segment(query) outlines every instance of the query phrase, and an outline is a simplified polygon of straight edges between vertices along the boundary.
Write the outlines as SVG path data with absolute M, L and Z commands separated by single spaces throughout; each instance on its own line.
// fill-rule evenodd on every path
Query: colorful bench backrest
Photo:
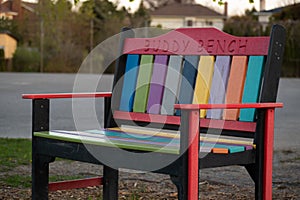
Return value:
M 122 47 L 123 59 L 121 57 L 117 67 L 125 69 L 117 69 L 115 83 L 121 80 L 122 84 L 118 90 L 119 104 L 113 109 L 128 112 L 133 112 L 166 115 L 180 115 L 179 111 L 176 112 L 173 107 L 175 103 L 189 104 L 191 103 L 202 104 L 211 103 L 215 104 L 224 103 L 252 103 L 257 102 L 276 101 L 276 97 L 279 77 L 278 73 L 278 69 L 274 69 L 277 73 L 275 82 L 271 83 L 266 84 L 261 80 L 269 81 L 268 75 L 271 60 L 266 58 L 269 52 L 270 37 L 236 37 L 222 32 L 214 28 L 180 28 L 155 38 L 126 38 Z M 242 110 L 217 110 L 201 111 L 201 118 L 223 119 L 228 120 L 251 121 L 255 120 L 255 109 L 244 109 Z M 260 95 L 263 89 L 262 85 L 269 87 L 270 84 L 274 84 L 275 97 L 270 98 Z M 265 67 L 267 61 L 268 67 Z

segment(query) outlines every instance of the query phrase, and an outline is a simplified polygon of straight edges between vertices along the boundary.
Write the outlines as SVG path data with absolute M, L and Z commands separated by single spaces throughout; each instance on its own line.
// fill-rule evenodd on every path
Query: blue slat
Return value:
M 182 78 L 179 93 L 178 103 L 183 104 L 191 104 L 193 100 L 193 98 L 195 83 L 198 69 L 198 65 L 200 57 L 198 56 L 185 56 L 184 61 L 182 73 Z M 178 109 L 176 112 L 176 115 L 180 115 L 180 111 Z
M 247 73 L 244 87 L 244 91 L 242 99 L 242 103 L 254 103 L 258 102 L 260 92 L 263 69 L 264 61 L 264 56 L 250 56 L 249 60 L 248 65 Z M 255 113 L 255 109 L 241 109 L 240 114 L 240 121 L 253 121 L 254 119 Z
M 132 111 L 133 107 L 133 103 L 136 85 L 138 72 L 139 59 L 139 55 L 131 54 L 129 54 L 127 58 L 126 69 L 124 76 L 123 88 L 122 91 L 120 103 L 120 107 L 119 109 L 123 111 Z

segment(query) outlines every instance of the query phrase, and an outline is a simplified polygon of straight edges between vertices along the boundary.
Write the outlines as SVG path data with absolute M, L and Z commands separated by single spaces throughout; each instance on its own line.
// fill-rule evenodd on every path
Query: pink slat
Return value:
M 272 199 L 272 169 L 273 153 L 274 133 L 274 109 L 268 109 L 266 113 L 265 120 L 265 127 L 264 146 L 264 158 L 263 175 L 264 173 L 263 182 L 263 198 L 264 200 L 268 200 Z
M 245 104 L 176 104 L 174 105 L 175 109 L 183 109 L 187 110 L 202 109 L 233 109 L 252 108 L 281 108 L 283 107 L 283 103 L 249 103 Z
M 125 54 L 148 54 L 173 55 L 171 54 L 180 55 L 267 55 L 268 53 L 269 37 L 238 37 L 227 34 L 215 28 L 180 28 L 163 35 L 153 38 L 129 38 L 125 40 L 123 52 Z
M 102 177 L 98 177 L 96 178 L 92 178 L 76 180 L 64 181 L 49 183 L 49 191 L 66 190 L 72 189 L 89 187 L 94 186 L 98 186 L 103 184 L 103 180 Z
M 97 92 L 95 93 L 61 93 L 43 94 L 23 94 L 22 97 L 24 99 L 48 99 L 65 98 L 88 98 L 105 97 L 111 97 L 112 93 L 110 92 Z
M 157 115 L 141 113 L 126 112 L 120 111 L 115 111 L 114 114 L 114 119 L 130 120 L 144 122 L 161 123 L 177 125 L 180 125 L 180 118 L 181 117 L 177 116 Z M 212 128 L 230 130 L 242 131 L 251 132 L 255 132 L 256 124 L 257 123 L 251 122 L 227 121 L 221 120 L 207 119 L 201 119 L 200 122 L 200 127 L 203 128 Z
M 189 114 L 189 135 L 188 162 L 188 200 L 193 200 L 198 199 L 199 187 L 199 135 L 200 137 L 199 130 L 199 122 L 200 118 L 199 111 L 191 111 Z

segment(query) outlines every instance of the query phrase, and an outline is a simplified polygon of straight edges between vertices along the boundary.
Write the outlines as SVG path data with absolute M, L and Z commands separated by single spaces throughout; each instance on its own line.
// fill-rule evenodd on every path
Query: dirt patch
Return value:
M 244 168 L 238 166 L 234 167 L 227 167 L 201 170 L 200 179 L 200 198 L 205 200 L 218 199 L 254 199 L 254 184 Z M 177 199 L 177 194 L 176 187 L 173 185 L 168 176 L 149 173 L 130 173 L 124 171 L 120 172 L 119 193 L 119 199 Z M 293 200 L 300 199 L 300 151 L 296 149 L 284 151 L 277 151 L 274 153 L 273 190 L 273 199 L 289 199 Z M 102 175 L 102 170 L 101 166 L 77 162 L 62 161 L 58 161 L 50 164 L 50 175 L 74 175 L 95 176 Z M 102 186 L 74 190 L 50 192 L 49 197 L 51 199 L 101 199 Z M 14 188 L 0 182 L 0 199 L 31 199 L 31 190 L 27 188 Z M 29 166 L 19 166 L 12 171 L 0 173 L 0 181 L 3 176 L 13 175 L 15 174 L 22 175 L 30 175 L 31 170 Z

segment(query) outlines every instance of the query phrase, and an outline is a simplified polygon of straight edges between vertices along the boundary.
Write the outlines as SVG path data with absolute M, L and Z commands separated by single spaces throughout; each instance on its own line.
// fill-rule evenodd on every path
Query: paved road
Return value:
M 27 138 L 31 138 L 31 100 L 22 100 L 21 95 L 24 93 L 39 93 L 72 92 L 76 75 L 72 74 L 40 74 L 26 73 L 0 73 L 0 137 Z M 285 103 L 285 108 L 277 110 L 275 129 L 275 149 L 299 148 L 300 134 L 298 131 L 300 127 L 300 111 L 298 101 L 300 98 L 300 79 L 281 79 L 278 101 Z M 72 114 L 72 104 L 66 100 L 56 100 L 51 102 L 51 115 L 50 124 L 53 129 L 74 129 L 74 124 Z M 92 86 L 99 81 L 99 75 L 80 75 L 82 85 L 81 86 L 82 91 L 92 91 Z M 97 91 L 111 91 L 112 76 L 106 75 L 101 78 L 97 86 Z M 87 112 L 89 103 L 85 100 L 79 100 L 84 101 L 83 106 L 76 108 L 83 114 L 80 120 L 84 121 L 84 126 L 90 128 L 94 126 L 89 117 L 84 118 L 84 113 Z M 101 113 L 103 109 L 101 100 L 97 100 L 96 107 L 98 120 L 102 122 L 102 117 Z

